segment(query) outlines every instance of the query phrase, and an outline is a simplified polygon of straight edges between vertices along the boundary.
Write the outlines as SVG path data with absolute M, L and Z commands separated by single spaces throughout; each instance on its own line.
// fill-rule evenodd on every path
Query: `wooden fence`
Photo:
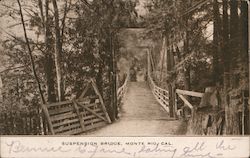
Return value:
M 152 70 L 151 65 L 152 65 L 151 62 L 150 56 L 148 53 L 148 70 L 147 68 L 148 83 L 154 96 L 160 105 L 168 112 L 169 112 L 169 92 L 167 90 L 163 89 L 156 85 L 151 75 L 151 68 Z
M 84 102 L 74 101 L 67 101 L 48 105 L 48 109 L 50 117 L 50 120 L 52 124 L 54 132 L 54 134 L 65 135 L 73 135 L 82 133 L 86 131 L 106 125 L 109 122 L 105 115 L 105 113 L 102 108 L 101 105 L 100 101 L 94 96 L 90 97 L 89 101 Z M 90 103 L 90 100 L 93 99 L 93 97 L 95 101 L 92 103 Z
M 124 98 L 125 93 L 127 90 L 127 85 L 129 78 L 129 74 L 128 72 L 125 80 L 122 86 L 118 88 L 117 92 L 117 96 L 118 106 L 120 106 L 123 96 Z
M 191 113 L 191 115 L 189 116 L 183 116 L 189 118 L 190 116 L 191 118 L 194 112 L 194 106 L 185 98 L 190 96 L 193 97 L 197 97 L 202 98 L 203 94 L 203 93 L 191 91 L 176 89 L 176 93 L 183 102 L 184 103 L 184 107 L 188 107 L 190 109 Z M 177 111 L 178 115 L 185 115 L 182 107 L 181 109 L 180 109 Z
M 84 90 L 82 94 L 78 99 L 49 104 L 44 106 L 48 109 L 44 110 L 47 116 L 47 119 L 49 123 L 51 134 L 64 135 L 73 135 L 80 134 L 89 130 L 104 126 L 109 123 L 111 123 L 110 119 L 103 101 L 102 97 L 99 92 L 95 83 L 92 79 Z M 92 90 L 96 93 L 93 95 L 85 96 L 88 90 Z
M 42 105 L 43 109 L 43 113 L 35 110 L 31 111 L 25 111 L 7 112 L 1 111 L 0 116 L 0 135 L 14 135 L 12 134 L 21 135 L 37 135 L 44 134 L 69 135 L 73 135 L 80 134 L 87 131 L 104 126 L 112 122 L 111 121 L 108 114 L 102 97 L 94 81 L 95 80 L 91 80 L 83 91 L 79 98 L 71 100 L 48 104 Z M 118 101 L 119 105 L 127 89 L 127 85 L 129 76 L 128 74 L 122 86 L 118 89 L 117 93 Z M 47 118 L 41 119 L 44 113 Z M 88 92 L 92 91 L 89 96 Z

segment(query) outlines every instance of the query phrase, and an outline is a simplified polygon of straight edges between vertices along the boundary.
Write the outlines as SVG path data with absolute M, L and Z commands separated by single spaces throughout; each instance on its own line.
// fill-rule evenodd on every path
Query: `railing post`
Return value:
M 177 99 L 176 88 L 174 84 L 173 89 L 173 100 L 174 110 L 173 108 L 174 112 L 174 117 L 177 118 L 178 117 L 177 114 Z
M 169 109 L 170 117 L 173 118 L 174 116 L 174 99 L 173 88 L 171 84 L 168 84 L 169 98 Z

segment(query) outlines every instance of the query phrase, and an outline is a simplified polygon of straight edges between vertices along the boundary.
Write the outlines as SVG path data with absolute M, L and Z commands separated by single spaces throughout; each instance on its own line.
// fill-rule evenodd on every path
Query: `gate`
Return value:
M 92 79 L 84 90 L 82 94 L 78 99 L 49 104 L 50 105 L 45 105 L 47 109 L 47 114 L 51 132 L 52 134 L 65 135 L 73 135 L 80 134 L 89 130 L 104 126 L 111 122 L 102 98 L 94 81 Z M 85 97 L 86 92 L 92 87 L 95 93 L 96 94 Z

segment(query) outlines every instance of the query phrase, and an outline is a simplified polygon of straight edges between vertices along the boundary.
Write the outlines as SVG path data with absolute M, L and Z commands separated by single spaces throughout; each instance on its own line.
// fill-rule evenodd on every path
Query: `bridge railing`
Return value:
M 188 107 L 191 111 L 191 116 L 193 115 L 194 109 L 193 105 L 186 99 L 186 96 L 199 97 L 200 99 L 203 95 L 203 93 L 191 91 L 184 90 L 178 89 L 174 89 L 174 93 L 177 93 L 173 95 L 170 95 L 168 90 L 162 88 L 156 85 L 152 77 L 152 71 L 154 71 L 152 64 L 151 54 L 148 51 L 148 66 L 147 70 L 148 76 L 148 82 L 153 94 L 156 99 L 160 104 L 166 111 L 170 112 L 169 107 L 170 106 L 172 106 L 173 112 L 175 116 L 179 116 L 181 115 L 183 116 L 184 111 L 183 109 L 185 108 L 177 109 L 177 99 L 175 96 L 177 95 L 184 103 L 184 107 Z M 172 104 L 174 105 L 170 105 L 170 99 L 172 99 L 174 100 Z M 172 96 L 174 98 L 169 98 Z
M 154 96 L 160 105 L 168 112 L 169 112 L 169 92 L 167 90 L 160 87 L 156 85 L 154 81 L 151 76 L 151 73 L 148 69 L 148 82 Z
M 197 92 L 184 90 L 178 89 L 176 89 L 176 93 L 179 97 L 184 103 L 184 107 L 188 107 L 191 111 L 191 115 L 189 116 L 185 116 L 183 109 L 185 108 L 182 108 L 177 111 L 177 115 L 182 116 L 186 118 L 192 117 L 194 113 L 194 106 L 190 103 L 186 97 L 186 96 L 197 97 L 202 98 L 204 93 Z
M 121 101 L 124 96 L 126 91 L 127 91 L 127 85 L 129 78 L 129 74 L 128 72 L 125 80 L 122 86 L 118 88 L 117 93 L 118 106 L 119 104 L 120 106 Z

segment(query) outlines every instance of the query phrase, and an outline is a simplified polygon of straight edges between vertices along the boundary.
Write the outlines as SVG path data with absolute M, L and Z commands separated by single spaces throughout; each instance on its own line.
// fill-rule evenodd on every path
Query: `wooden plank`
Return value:
M 191 109 L 193 109 L 193 107 L 191 103 L 189 103 L 189 101 L 181 94 L 176 93 L 178 94 L 178 95 L 187 106 Z
M 163 91 L 167 93 L 169 93 L 167 90 L 160 87 L 156 86 L 157 89 Z
M 88 126 L 88 124 L 93 124 L 103 121 L 103 120 L 99 118 L 94 118 L 96 119 L 89 120 L 84 122 L 85 126 Z
M 105 122 L 99 122 L 91 126 L 87 126 L 86 128 L 86 132 L 88 130 L 94 129 L 107 125 L 107 123 Z
M 46 105 L 42 104 L 41 105 L 42 111 L 43 111 L 48 123 L 49 129 L 52 135 L 54 135 L 55 134 L 52 123 L 51 121 L 49 112 Z
M 104 102 L 100 93 L 98 89 L 96 84 L 95 83 L 93 79 L 91 79 L 91 82 L 95 92 L 99 97 L 103 111 L 104 112 L 107 119 L 108 123 L 112 123 L 111 122 L 110 118 L 106 110 L 106 108 Z
M 67 131 L 74 128 L 80 127 L 80 124 L 71 124 L 73 125 L 66 126 L 62 126 L 54 130 L 58 133 L 60 133 L 62 131 Z M 98 118 L 94 118 L 96 119 L 89 120 L 84 122 L 84 125 L 86 125 L 83 131 L 85 131 L 88 126 L 93 126 L 98 123 L 102 121 L 105 123 L 102 119 Z M 89 125 L 90 124 L 92 125 Z
M 51 116 L 51 121 L 54 122 L 61 120 L 72 118 L 77 117 L 77 114 L 75 113 L 72 112 L 74 111 L 70 111 L 70 112 L 58 115 Z
M 203 95 L 204 93 L 197 92 L 184 90 L 176 89 L 176 93 L 178 94 L 191 96 L 198 97 L 203 97 Z
M 64 113 L 69 112 L 73 110 L 73 109 L 72 105 L 71 107 L 65 107 L 58 109 L 49 110 L 50 117 L 52 115 L 58 115 Z
M 89 82 L 88 83 L 87 85 L 78 99 L 83 98 L 84 98 L 85 95 L 91 86 Z
M 123 87 L 119 87 L 121 88 L 118 88 L 117 93 L 117 95 L 121 93 L 123 89 Z
M 169 111 L 168 107 L 164 104 L 163 103 L 159 98 L 158 100 L 158 97 L 153 93 L 155 98 L 159 104 L 163 107 L 165 111 L 169 112 Z M 167 103 L 167 105 L 168 105 L 168 104 Z
M 65 125 L 75 123 L 80 121 L 78 120 L 80 119 L 76 118 L 71 120 L 68 119 L 58 123 L 54 123 L 53 125 L 54 129 L 55 127 L 64 126 Z
M 82 115 L 85 117 L 91 116 L 92 115 L 96 117 L 99 117 L 95 115 L 91 112 L 86 110 L 85 112 L 81 112 L 81 116 Z M 104 115 L 103 119 L 104 118 L 106 121 L 105 116 L 105 115 L 101 109 L 94 109 L 96 110 L 91 110 L 98 114 L 102 116 Z
M 108 121 L 106 119 L 97 113 L 93 110 L 79 103 L 76 103 L 91 113 L 104 120 L 104 121 Z
M 164 100 L 165 101 L 163 101 L 165 105 L 169 105 L 169 102 Z
M 57 109 L 49 110 L 49 115 L 50 113 L 51 118 L 55 118 L 59 115 L 65 115 L 63 114 L 67 115 L 67 113 L 72 112 L 73 108 L 74 107 L 62 107 L 64 108 Z M 96 105 L 95 103 L 90 104 L 86 104 L 83 102 L 80 102 L 82 105 L 86 105 L 84 106 L 90 108 Z M 97 108 L 100 110 L 101 110 L 101 108 Z M 85 104 L 83 104 L 81 103 L 83 103 Z M 52 115 L 54 116 L 51 116 Z
M 92 126 L 87 126 L 85 129 L 85 131 L 82 131 L 81 127 L 80 129 L 80 125 L 78 129 L 67 131 L 60 133 L 60 135 L 70 135 L 75 134 L 73 135 L 77 134 L 80 134 L 89 130 L 91 130 L 97 128 L 102 127 L 108 124 L 105 122 L 101 122 L 97 123 Z
M 67 104 L 71 104 L 73 102 L 70 100 L 66 101 L 58 102 L 45 105 L 49 108 L 48 109 L 52 107 L 59 106 Z
M 79 123 L 75 123 L 77 124 L 73 124 L 68 126 L 62 126 L 56 129 L 53 130 L 57 133 L 60 133 L 64 131 L 69 131 L 71 129 L 76 128 L 80 128 L 82 131 L 80 124 Z
M 83 119 L 81 114 L 80 114 L 78 106 L 75 100 L 73 100 L 73 106 L 76 111 L 77 115 L 78 115 L 78 119 L 79 119 L 82 130 L 86 129 L 85 128 L 84 123 L 84 119 Z
M 95 104 L 97 103 L 93 103 L 89 104 L 90 103 L 86 104 L 85 102 L 81 102 L 80 100 L 80 102 L 78 101 L 75 102 L 82 104 L 80 105 L 84 105 L 89 108 L 90 108 L 97 105 Z
M 90 115 L 88 116 L 83 116 L 85 121 L 90 119 L 99 118 L 94 115 Z M 102 116 L 105 116 L 105 114 L 103 113 L 99 114 Z
M 56 134 L 60 135 L 74 135 L 79 134 L 83 132 L 79 124 L 79 128 L 77 128 L 69 130 L 62 132 Z

